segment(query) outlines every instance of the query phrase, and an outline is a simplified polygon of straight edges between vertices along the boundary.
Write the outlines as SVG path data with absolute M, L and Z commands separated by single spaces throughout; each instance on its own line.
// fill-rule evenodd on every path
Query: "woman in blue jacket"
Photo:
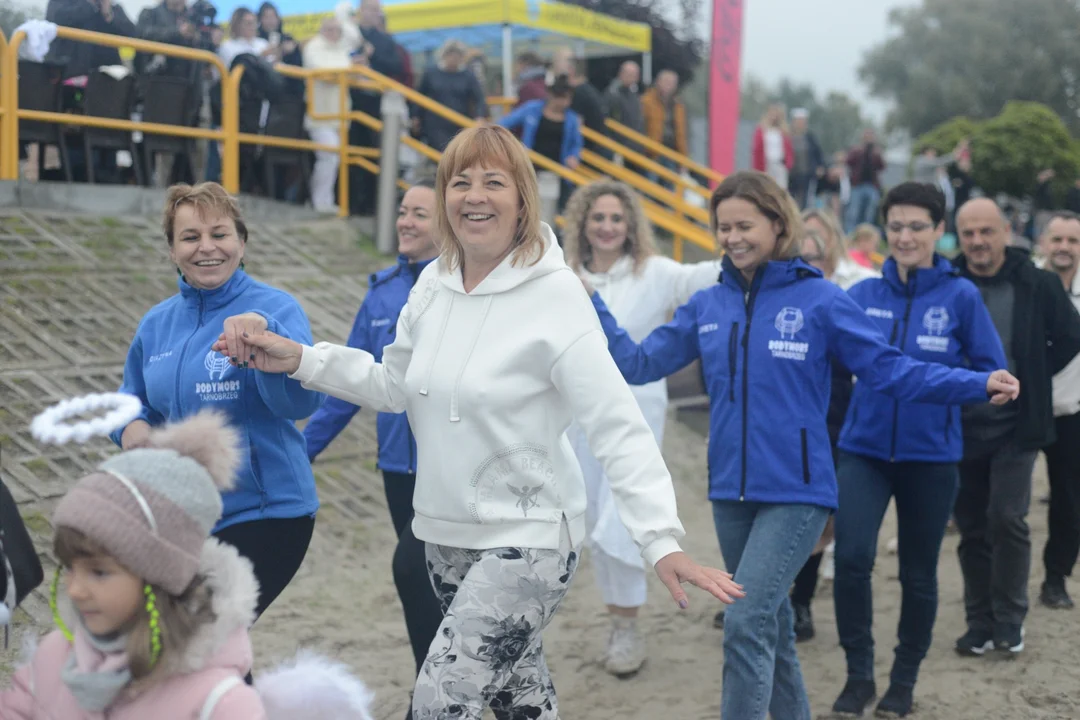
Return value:
M 937 571 L 940 549 L 958 489 L 958 466 L 963 450 L 959 405 L 903 401 L 888 397 L 862 382 L 856 383 L 839 442 L 838 480 L 839 508 L 836 518 L 836 569 L 834 591 L 838 632 L 847 657 L 848 680 L 832 710 L 859 715 L 875 696 L 871 577 L 881 523 L 891 499 L 896 501 L 902 603 L 897 645 L 888 690 L 876 709 L 902 718 L 911 712 L 917 670 L 931 643 L 938 602 Z M 984 372 L 1007 366 L 1004 349 L 977 287 L 933 251 L 944 231 L 945 197 L 936 186 L 908 181 L 890 190 L 883 204 L 890 258 L 885 262 L 882 278 L 863 281 L 849 290 L 851 297 L 897 349 L 916 359 Z
M 499 120 L 499 124 L 520 134 L 521 141 L 526 147 L 551 160 L 572 170 L 578 168 L 584 143 L 580 116 L 570 108 L 573 99 L 574 91 L 567 75 L 558 75 L 547 87 L 547 98 L 543 100 L 534 100 L 524 103 Z M 563 179 L 560 185 L 560 194 L 558 205 L 560 213 L 572 193 L 574 187 Z M 537 172 L 544 172 L 543 168 L 537 168 Z
M 387 502 L 398 540 L 392 563 L 395 586 L 404 611 L 407 629 L 418 674 L 444 617 L 428 576 L 424 543 L 416 538 L 411 527 L 417 463 L 416 443 L 405 413 L 381 413 L 377 414 L 378 466 L 382 472 Z M 368 291 L 355 319 L 346 345 L 371 352 L 378 362 L 382 361 L 383 349 L 394 342 L 399 316 L 420 273 L 439 253 L 433 237 L 435 205 L 434 183 L 426 179 L 413 185 L 405 194 L 400 205 L 396 227 L 398 235 L 399 255 L 396 265 L 370 275 Z M 325 403 L 311 418 L 304 429 L 308 455 L 312 462 L 350 422 L 361 407 L 340 399 L 329 396 Z
M 722 708 L 723 718 L 806 720 L 811 714 L 795 649 L 789 589 L 837 505 L 836 479 L 826 422 L 832 357 L 849 367 L 864 385 L 902 400 L 950 404 L 1009 401 L 1019 393 L 1018 383 L 1007 371 L 977 372 L 914 360 L 888 344 L 871 318 L 842 290 L 822 277 L 821 272 L 797 258 L 802 233 L 798 212 L 788 193 L 762 172 L 740 172 L 720 183 L 710 200 L 711 222 L 724 255 L 721 283 L 697 293 L 675 312 L 672 322 L 653 331 L 639 346 L 618 326 L 597 293 L 591 293 L 618 367 L 630 384 L 640 384 L 666 377 L 700 357 L 710 401 L 709 494 L 724 562 L 747 595 L 727 611 L 725 624 Z
M 144 408 L 140 417 L 112 436 L 125 451 L 145 444 L 151 427 L 177 421 L 208 407 L 224 413 L 242 435 L 242 445 L 250 450 L 240 466 L 235 489 L 223 494 L 224 512 L 213 534 L 233 546 L 253 564 L 260 591 L 256 612 L 260 616 L 291 580 L 307 552 L 319 503 L 303 437 L 293 421 L 309 417 L 320 405 L 323 395 L 303 389 L 298 381 L 248 368 L 246 358 L 238 358 L 239 368 L 210 349 L 228 317 L 246 312 L 261 315 L 274 330 L 302 342 L 311 342 L 310 324 L 298 302 L 286 293 L 252 279 L 242 268 L 248 232 L 234 199 L 217 183 L 176 185 L 167 194 L 163 224 L 171 259 L 177 268 L 179 293 L 156 305 L 142 318 L 127 355 L 121 391 L 139 397 Z

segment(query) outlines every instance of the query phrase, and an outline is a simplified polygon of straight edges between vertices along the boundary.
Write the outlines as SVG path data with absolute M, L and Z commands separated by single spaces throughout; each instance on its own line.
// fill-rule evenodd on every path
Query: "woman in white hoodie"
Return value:
M 564 250 L 567 264 L 597 290 L 617 320 L 637 342 L 667 321 L 675 309 L 688 301 L 692 294 L 717 282 L 721 265 L 717 259 L 695 264 L 682 264 L 657 253 L 651 227 L 636 193 L 625 184 L 604 179 L 577 189 L 567 205 Z M 605 669 L 620 678 L 635 674 L 646 661 L 645 640 L 637 626 L 638 611 L 646 600 L 646 575 L 640 552 L 619 518 L 610 487 L 600 463 L 590 451 L 585 433 L 575 422 L 568 433 L 585 480 L 588 502 L 586 515 L 587 537 L 600 590 L 613 622 L 605 659 Z M 657 442 L 662 444 L 668 397 L 666 379 L 630 388 Z
M 727 603 L 743 594 L 727 573 L 697 565 L 678 548 L 683 529 L 677 515 L 673 485 L 653 435 L 608 352 L 606 338 L 577 277 L 566 264 L 551 229 L 540 221 L 536 177 L 523 146 L 503 127 L 478 127 L 464 130 L 449 145 L 439 165 L 436 186 L 436 226 L 443 243 L 441 256 L 422 272 L 398 321 L 395 342 L 384 350 L 382 364 L 365 351 L 323 343 L 310 348 L 268 332 L 261 316 L 249 314 L 229 318 L 214 349 L 249 362 L 264 372 L 288 373 L 308 387 L 383 411 L 407 412 L 417 441 L 418 461 L 413 526 L 416 537 L 427 542 L 429 570 L 446 615 L 415 686 L 413 720 L 447 717 L 480 720 L 486 704 L 500 716 L 557 720 L 557 703 L 540 637 L 565 596 L 585 533 L 586 490 L 565 430 L 574 419 L 581 425 L 610 482 L 622 522 L 681 608 L 688 604 L 680 583 L 689 581 Z
M 350 55 L 356 48 L 355 41 L 344 36 L 341 22 L 335 17 L 324 18 L 318 35 L 310 39 L 303 48 L 303 64 L 306 69 L 341 69 L 350 67 L 353 61 Z M 316 211 L 330 212 L 338 210 L 333 196 L 338 174 L 340 158 L 337 152 L 317 151 L 311 178 L 312 205 Z M 340 90 L 336 80 L 328 78 L 313 82 L 313 107 L 316 113 L 337 115 L 340 111 Z M 338 120 L 317 120 L 307 116 L 305 124 L 313 141 L 319 144 L 337 147 L 340 142 Z M 347 92 L 345 98 L 345 112 L 351 111 L 351 98 Z

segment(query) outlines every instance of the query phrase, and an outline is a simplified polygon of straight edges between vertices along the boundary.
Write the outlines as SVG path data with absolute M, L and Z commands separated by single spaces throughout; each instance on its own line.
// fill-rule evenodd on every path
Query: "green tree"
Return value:
M 925 0 L 919 6 L 893 9 L 889 16 L 893 36 L 867 51 L 858 73 L 873 95 L 891 101 L 894 108 L 888 118 L 888 127 L 905 129 L 917 137 L 953 117 L 967 115 L 977 120 L 995 117 L 1010 99 L 1043 103 L 1063 118 L 1074 133 L 1080 130 L 1080 4 L 1072 0 Z
M 1060 117 L 1050 108 L 1036 103 L 1024 102 L 1009 102 L 1000 115 L 978 125 L 971 139 L 972 165 L 975 182 L 989 194 L 1005 193 L 1019 198 L 1031 192 L 1039 171 L 1052 168 L 1055 172 L 1055 192 L 1060 195 L 1080 176 L 1080 151 Z
M 40 17 L 40 13 L 32 11 L 20 4 L 8 2 L 0 2 L 0 28 L 3 32 L 5 37 L 9 38 L 17 27 L 27 20 L 33 17 Z
M 933 148 L 940 155 L 944 155 L 953 151 L 962 139 L 972 139 L 980 125 L 968 117 L 960 116 L 943 123 L 916 139 L 912 148 L 913 153 L 919 154 L 928 148 Z
M 870 123 L 863 117 L 860 105 L 844 92 L 830 91 L 823 99 L 819 100 L 812 86 L 783 79 L 774 87 L 753 76 L 747 76 L 742 82 L 740 105 L 741 118 L 758 122 L 768 106 L 777 103 L 785 106 L 789 112 L 796 107 L 806 108 L 810 113 L 809 123 L 826 155 L 848 148 L 857 138 L 860 131 Z

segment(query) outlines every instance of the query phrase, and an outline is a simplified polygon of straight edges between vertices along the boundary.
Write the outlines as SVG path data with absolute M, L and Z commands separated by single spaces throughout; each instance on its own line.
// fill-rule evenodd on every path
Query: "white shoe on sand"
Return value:
M 618 616 L 612 616 L 612 628 L 605 661 L 605 668 L 609 673 L 618 677 L 629 677 L 638 672 L 645 662 L 646 658 L 646 646 L 644 638 L 638 628 L 637 618 L 633 618 Z

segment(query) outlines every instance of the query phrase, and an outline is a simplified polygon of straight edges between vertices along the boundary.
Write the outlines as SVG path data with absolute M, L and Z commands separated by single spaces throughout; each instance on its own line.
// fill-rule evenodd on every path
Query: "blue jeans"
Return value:
M 742 720 L 763 720 L 769 715 L 786 720 L 810 720 L 811 712 L 795 648 L 794 619 L 788 595 L 793 582 L 824 530 L 830 511 L 819 506 L 713 501 L 715 525 L 726 568 L 744 588 L 746 596 L 727 608 L 724 624 L 724 655 L 721 717 Z
M 835 567 L 834 596 L 838 633 L 847 658 L 848 677 L 863 680 L 874 680 L 874 642 L 872 632 L 873 613 L 871 574 L 874 565 L 880 527 L 891 498 L 895 498 L 898 523 L 899 572 L 902 596 L 897 645 L 890 680 L 895 685 L 914 686 L 920 665 L 930 646 L 938 605 L 937 567 L 944 534 L 958 491 L 958 471 L 956 463 L 889 462 L 841 452 L 838 464 L 839 509 L 835 521 Z
M 857 225 L 864 223 L 874 223 L 881 198 L 880 190 L 874 185 L 870 183 L 862 183 L 851 188 L 850 198 L 845 213 L 845 232 L 852 232 Z

